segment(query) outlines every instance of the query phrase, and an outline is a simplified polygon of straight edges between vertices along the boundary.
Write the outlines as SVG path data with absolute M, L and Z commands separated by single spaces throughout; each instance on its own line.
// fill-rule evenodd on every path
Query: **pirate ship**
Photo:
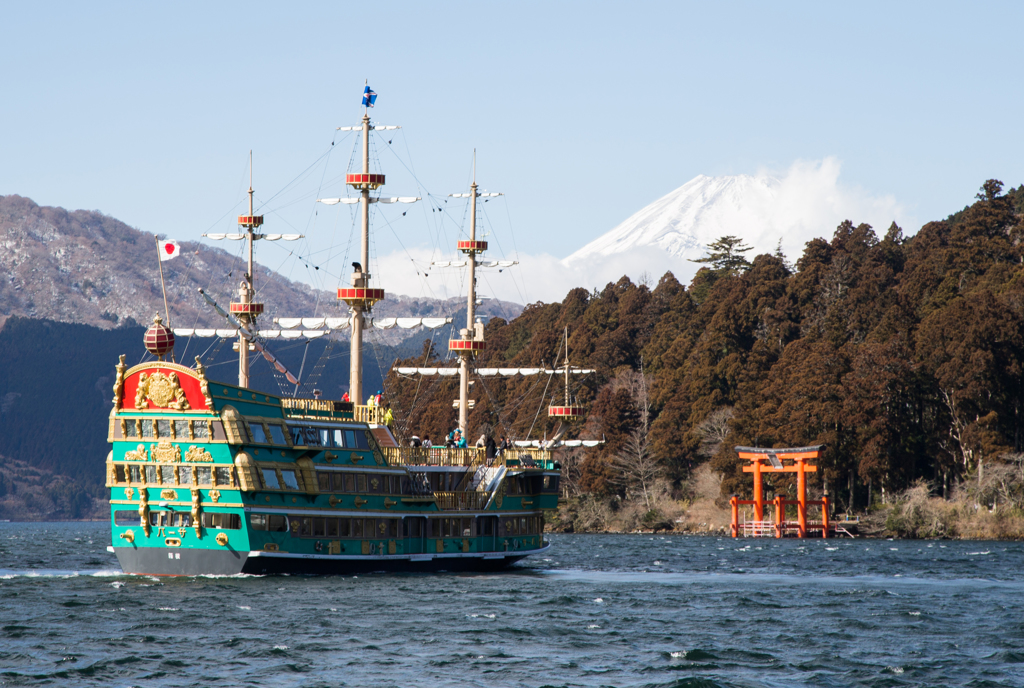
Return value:
M 117 367 L 108 437 L 113 446 L 107 459 L 113 550 L 126 573 L 161 575 L 208 575 L 297 573 L 334 574 L 379 571 L 496 570 L 550 547 L 543 539 L 543 511 L 557 507 L 560 466 L 550 448 L 523 446 L 490 458 L 480 448 L 400 447 L 380 406 L 361 405 L 363 333 L 375 304 L 384 298 L 384 289 L 374 285 L 369 269 L 369 206 L 376 202 L 414 202 L 419 198 L 383 198 L 374 194 L 386 182 L 383 174 L 370 171 L 368 141 L 371 131 L 379 129 L 365 113 L 357 130 L 362 135 L 362 169 L 345 177 L 358 197 L 319 200 L 328 203 L 358 203 L 361 211 L 361 263 L 355 263 L 350 286 L 338 289 L 338 300 L 349 308 L 349 318 L 319 319 L 315 326 L 350 330 L 350 402 L 269 394 L 249 386 L 250 350 L 260 354 L 293 384 L 298 380 L 271 352 L 265 341 L 284 332 L 258 328 L 264 305 L 255 301 L 254 244 L 288 237 L 258 233 L 264 218 L 254 212 L 250 183 L 248 214 L 238 216 L 239 234 L 209 237 L 247 241 L 248 270 L 228 311 L 203 294 L 230 326 L 207 334 L 238 337 L 238 384 L 212 381 L 199 357 L 191 367 L 174 362 L 175 334 L 200 335 L 205 332 L 171 329 L 157 317 L 145 336 L 145 348 L 157 359 L 128 368 L 122 355 Z M 466 430 L 467 382 L 471 357 L 485 346 L 482 327 L 474 320 L 474 282 L 470 280 L 468 325 L 448 346 L 459 354 L 463 379 L 459 423 Z M 472 264 L 487 245 L 473 237 L 458 245 Z M 309 325 L 304 318 L 278 323 L 283 327 Z M 470 192 L 473 205 L 478 193 L 475 180 Z M 567 402 L 564 414 L 575 412 Z

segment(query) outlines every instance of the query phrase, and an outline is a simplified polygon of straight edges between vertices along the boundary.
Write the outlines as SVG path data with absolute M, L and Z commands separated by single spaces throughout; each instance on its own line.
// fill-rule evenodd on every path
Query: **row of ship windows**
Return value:
M 248 430 L 248 441 L 254 443 L 287 446 L 288 442 L 285 436 L 285 429 L 290 435 L 291 445 L 315 447 L 349 449 L 370 449 L 369 432 L 364 430 L 293 425 L 284 425 L 276 423 L 247 421 L 245 426 Z
M 213 486 L 236 487 L 233 467 L 227 466 L 198 466 L 155 464 L 138 465 L 134 464 L 114 464 L 114 483 L 131 485 L 188 486 Z
M 539 516 L 507 517 L 488 516 L 467 518 L 435 518 L 411 517 L 403 519 L 389 518 L 346 518 L 291 516 L 276 514 L 250 514 L 250 523 L 253 529 L 274 532 L 290 532 L 293 537 L 353 538 L 413 538 L 426 537 L 430 538 L 492 536 L 497 531 L 498 536 L 539 534 L 543 528 L 543 518 Z
M 149 515 L 150 525 L 160 527 L 192 527 L 192 515 L 188 512 L 164 510 L 150 510 Z M 237 530 L 241 528 L 241 519 L 238 514 L 226 513 L 203 513 L 200 518 L 204 528 Z M 140 525 L 140 516 L 137 510 L 116 510 L 114 514 L 114 524 L 120 526 Z
M 193 440 L 207 440 L 213 435 L 213 420 L 137 419 L 121 419 L 122 436 L 129 439 L 142 438 L 150 439 Z
M 295 537 L 351 538 L 355 539 L 400 537 L 413 538 L 426 537 L 430 538 L 525 535 L 538 534 L 543 530 L 543 519 L 539 516 L 504 517 L 490 516 L 467 518 L 346 518 L 291 516 L 280 514 L 249 514 L 250 524 L 255 531 L 288 532 Z M 151 510 L 149 514 L 150 524 L 157 527 L 193 527 L 192 516 L 188 511 Z M 241 518 L 239 514 L 206 512 L 200 516 L 204 528 L 237 530 L 241 528 Z M 137 510 L 118 510 L 113 513 L 116 526 L 138 526 L 140 517 Z
M 251 443 L 290 446 L 284 432 L 290 433 L 291 445 L 351 449 L 370 449 L 369 432 L 365 430 L 289 425 L 278 423 L 248 421 L 242 426 L 248 430 L 247 440 Z M 122 436 L 127 439 L 209 440 L 213 434 L 213 420 L 131 419 L 121 419 Z

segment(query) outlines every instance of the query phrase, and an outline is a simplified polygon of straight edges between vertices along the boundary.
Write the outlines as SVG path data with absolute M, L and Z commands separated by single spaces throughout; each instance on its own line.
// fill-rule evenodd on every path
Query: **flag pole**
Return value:
M 154 235 L 154 238 L 158 252 L 158 264 L 163 298 L 165 309 L 165 316 L 168 329 L 172 328 L 169 313 L 164 276 L 162 265 L 163 262 L 158 235 Z M 173 349 L 171 353 L 172 362 L 175 363 Z

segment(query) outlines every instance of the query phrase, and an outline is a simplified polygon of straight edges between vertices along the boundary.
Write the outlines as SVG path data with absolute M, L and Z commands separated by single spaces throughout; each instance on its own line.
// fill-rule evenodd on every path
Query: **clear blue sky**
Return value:
M 1024 139 L 1021 135 L 1024 3 L 525 3 L 379 3 L 7 4 L 0 58 L 5 67 L 0 105 L 0 194 L 22 194 L 42 204 L 100 210 L 145 230 L 191 240 L 210 228 L 231 231 L 222 219 L 242 199 L 249 148 L 254 149 L 257 194 L 267 200 L 329 148 L 337 126 L 358 123 L 363 78 L 380 94 L 374 118 L 405 127 L 392 144 L 426 190 L 439 195 L 465 190 L 474 146 L 479 152 L 479 181 L 509 195 L 496 231 L 511 223 L 519 251 L 564 256 L 694 176 L 745 173 L 833 155 L 843 162 L 841 181 L 875 194 L 891 194 L 919 221 L 940 218 L 970 202 L 983 180 L 995 176 L 1010 185 L 1024 184 Z M 377 234 L 379 253 L 430 244 L 431 224 L 421 208 Z M 268 203 L 276 231 L 327 231 L 323 213 L 314 228 L 309 199 L 297 192 Z M 417 183 L 393 155 L 380 153 L 390 195 L 418 194 Z M 344 171 L 352 144 L 341 136 L 327 180 Z M 302 182 L 307 196 L 318 192 L 321 170 Z

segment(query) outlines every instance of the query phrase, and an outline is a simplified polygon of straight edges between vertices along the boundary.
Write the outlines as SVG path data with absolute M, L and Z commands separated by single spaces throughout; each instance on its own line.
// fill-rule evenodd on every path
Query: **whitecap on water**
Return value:
M 653 564 L 655 566 L 661 566 L 663 562 L 655 560 Z
M 682 651 L 674 651 L 669 654 L 673 658 L 680 658 L 684 657 L 686 653 Z
M 908 615 L 915 616 L 920 616 L 922 612 L 918 611 L 913 611 L 908 613 L 910 614 Z
M 287 650 L 288 648 L 288 646 L 280 645 L 272 647 L 275 650 Z
M 599 603 L 599 604 L 604 602 L 603 598 L 598 597 L 600 598 L 596 598 L 593 600 L 595 603 Z
M 238 606 L 239 609 L 244 610 L 251 610 L 251 606 Z
M 174 612 L 181 610 L 178 608 L 164 607 L 160 607 L 159 606 L 158 611 L 176 611 Z
M 586 627 L 589 629 L 599 629 L 601 628 L 599 625 L 593 624 L 591 624 Z
M 838 549 L 838 547 L 825 547 L 826 551 L 837 551 Z
M 973 556 L 986 555 L 990 554 L 990 551 L 980 551 L 978 552 L 970 552 L 969 551 L 968 556 Z

